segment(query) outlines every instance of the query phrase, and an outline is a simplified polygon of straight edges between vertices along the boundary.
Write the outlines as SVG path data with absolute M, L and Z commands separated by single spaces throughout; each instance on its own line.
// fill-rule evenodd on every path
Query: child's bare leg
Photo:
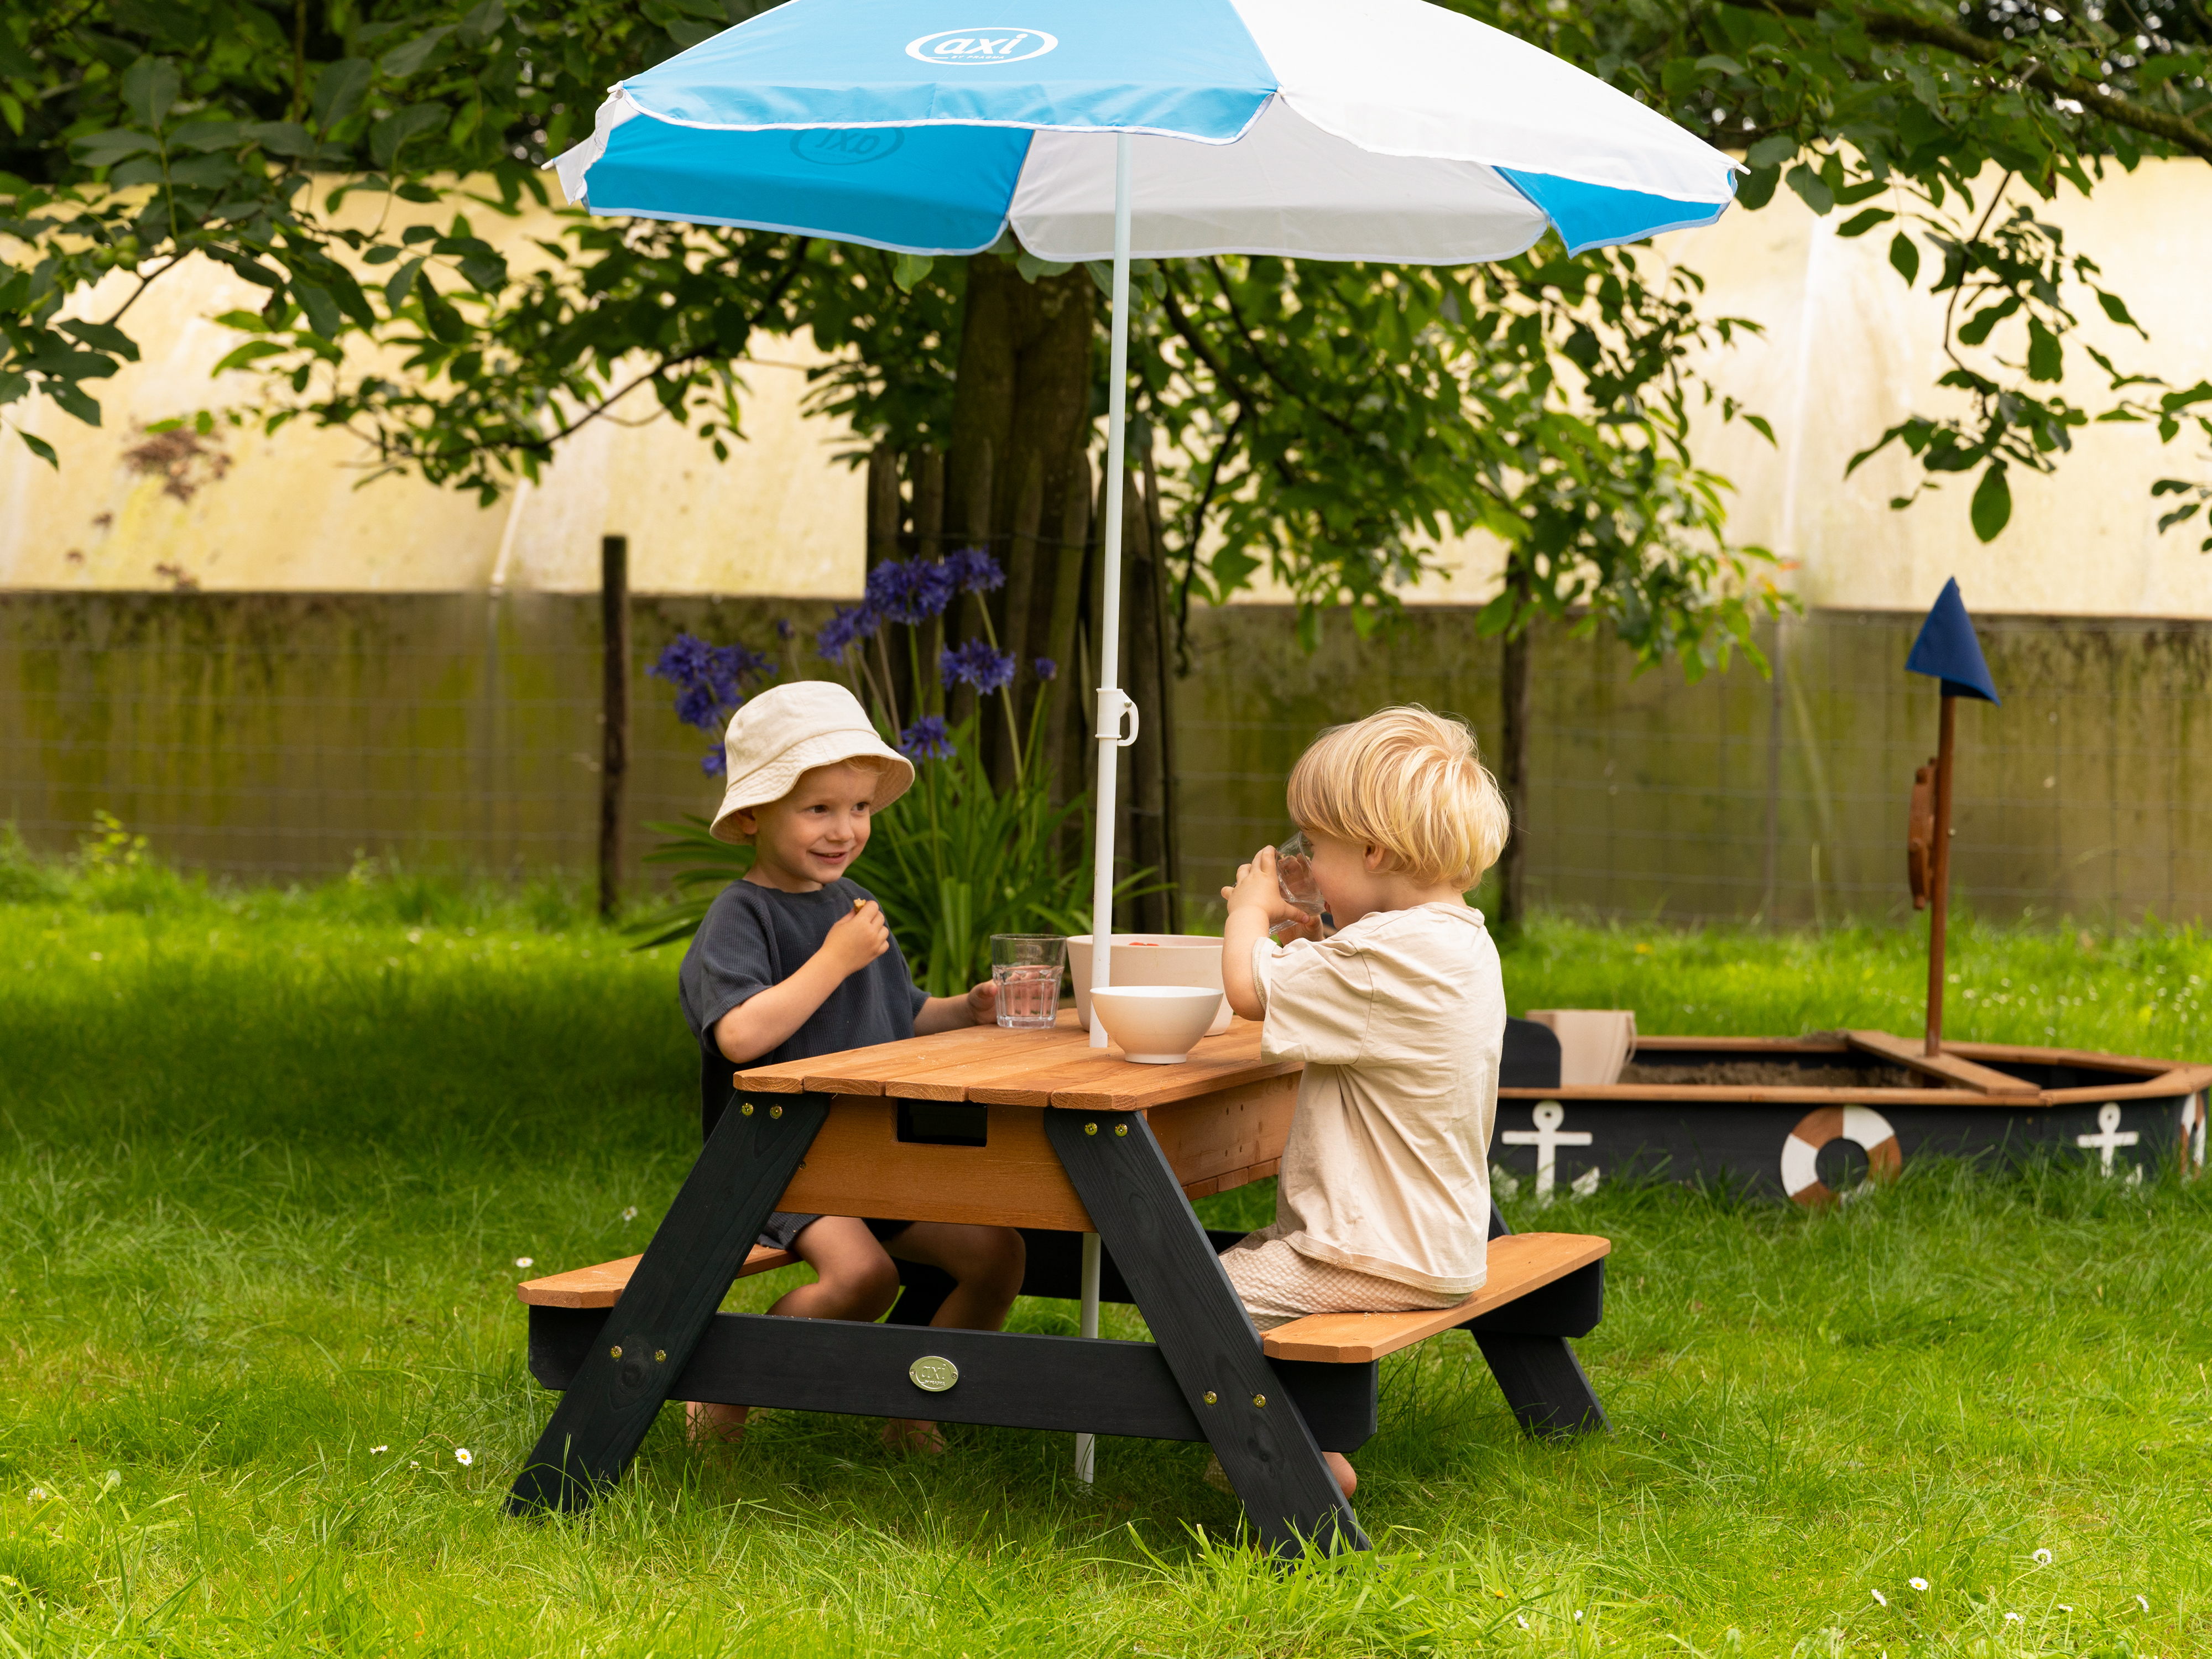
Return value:
M 853 1217 L 823 1217 L 800 1231 L 793 1241 L 793 1251 L 816 1270 L 816 1281 L 789 1291 L 769 1310 L 772 1315 L 872 1322 L 882 1316 L 895 1298 L 900 1284 L 896 1267 L 863 1222 Z M 750 1407 L 747 1406 L 690 1401 L 687 1415 L 693 1439 L 734 1443 L 742 1438 Z
M 932 1319 L 932 1328 L 995 1330 L 1001 1328 L 1020 1288 L 1025 1267 L 1025 1244 L 1014 1229 L 955 1224 L 921 1222 L 911 1224 L 890 1240 L 888 1248 L 896 1256 L 938 1267 L 955 1278 L 956 1286 Z M 885 1443 L 911 1450 L 942 1450 L 943 1440 L 935 1423 L 926 1419 L 893 1419 L 886 1425 Z

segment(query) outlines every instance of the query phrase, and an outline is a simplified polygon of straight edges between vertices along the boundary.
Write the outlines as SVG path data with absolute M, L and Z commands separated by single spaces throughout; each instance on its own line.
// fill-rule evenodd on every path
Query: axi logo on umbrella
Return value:
M 896 128 L 872 129 L 817 129 L 800 131 L 791 140 L 790 149 L 800 160 L 824 166 L 853 166 L 884 159 L 903 146 L 904 133 Z
M 997 26 L 938 32 L 921 37 L 907 44 L 906 54 L 923 62 L 977 65 L 1017 62 L 1041 56 L 1055 49 L 1059 43 L 1055 35 L 1042 31 Z

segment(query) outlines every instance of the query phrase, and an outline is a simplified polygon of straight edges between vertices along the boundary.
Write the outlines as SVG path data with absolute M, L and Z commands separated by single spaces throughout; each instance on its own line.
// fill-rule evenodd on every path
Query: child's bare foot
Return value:
M 934 1421 L 893 1419 L 887 1421 L 882 1437 L 886 1447 L 892 1450 L 933 1455 L 942 1454 L 946 1448 L 939 1427 Z
M 750 1407 L 715 1402 L 693 1401 L 687 1403 L 687 1436 L 694 1443 L 733 1445 L 740 1443 L 745 1432 Z

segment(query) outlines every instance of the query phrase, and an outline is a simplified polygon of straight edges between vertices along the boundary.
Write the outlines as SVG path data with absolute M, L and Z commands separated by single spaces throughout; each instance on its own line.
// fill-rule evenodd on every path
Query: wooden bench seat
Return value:
M 1500 1309 L 1603 1258 L 1611 1250 L 1608 1239 L 1569 1234 L 1531 1233 L 1498 1237 L 1488 1243 L 1486 1284 L 1463 1302 L 1443 1309 L 1397 1313 L 1355 1312 L 1313 1315 L 1278 1327 L 1263 1336 L 1263 1350 L 1273 1358 L 1340 1364 L 1365 1364 Z M 518 1284 L 518 1300 L 527 1305 L 580 1309 L 612 1308 L 642 1256 L 635 1255 Z M 756 1244 L 739 1273 L 740 1278 L 789 1266 L 799 1259 L 793 1253 Z
M 518 1299 L 526 1305 L 580 1309 L 612 1309 L 641 1259 L 642 1254 L 520 1283 L 516 1288 Z M 794 1253 L 756 1243 L 738 1273 L 739 1279 L 791 1265 L 799 1261 Z
M 1462 1303 L 1448 1308 L 1410 1312 L 1355 1312 L 1313 1315 L 1279 1326 L 1263 1335 L 1263 1350 L 1273 1358 L 1343 1364 L 1368 1363 L 1502 1308 L 1603 1258 L 1611 1249 L 1609 1239 L 1569 1234 L 1529 1233 L 1502 1236 L 1488 1241 L 1486 1284 Z

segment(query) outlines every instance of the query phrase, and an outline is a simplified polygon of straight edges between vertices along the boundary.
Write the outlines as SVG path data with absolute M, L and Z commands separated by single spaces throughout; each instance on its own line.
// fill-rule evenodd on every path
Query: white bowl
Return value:
M 1214 936 L 1152 933 L 1117 933 L 1111 936 L 1113 948 L 1110 982 L 1117 986 L 1164 985 L 1222 990 L 1222 939 Z M 1086 1030 L 1090 1026 L 1091 934 L 1071 936 L 1066 942 L 1069 969 L 1079 1020 Z M 1218 1036 L 1227 1030 L 1232 1013 L 1224 994 L 1206 1034 Z
M 1220 997 L 1209 988 L 1159 985 L 1117 985 L 1098 988 L 1090 999 L 1109 1036 L 1125 1050 L 1125 1059 L 1139 1063 L 1166 1064 L 1185 1061 L 1191 1046 L 1206 1034 Z

